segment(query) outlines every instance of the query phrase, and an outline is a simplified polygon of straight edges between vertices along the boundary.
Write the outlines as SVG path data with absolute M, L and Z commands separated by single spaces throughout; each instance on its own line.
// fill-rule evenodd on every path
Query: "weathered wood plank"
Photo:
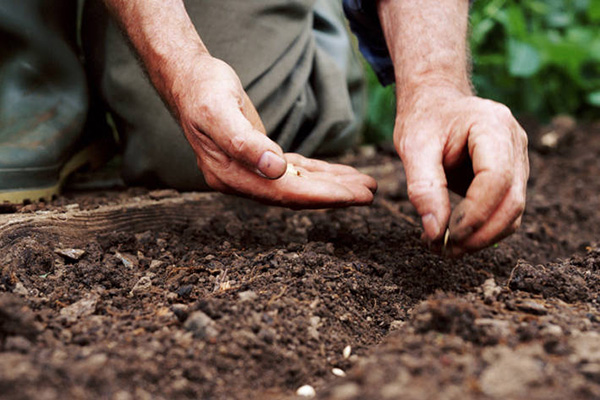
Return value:
M 12 214 L 0 215 L 0 249 L 5 249 L 21 237 L 42 236 L 67 245 L 79 245 L 93 239 L 98 235 L 113 232 L 137 233 L 159 228 L 185 226 L 192 223 L 200 224 L 206 221 L 224 208 L 226 203 L 230 202 L 231 198 L 220 194 L 212 193 L 185 193 L 178 196 L 159 200 L 132 198 L 119 205 L 104 206 L 91 210 L 71 210 L 64 212 L 39 212 L 32 214 Z

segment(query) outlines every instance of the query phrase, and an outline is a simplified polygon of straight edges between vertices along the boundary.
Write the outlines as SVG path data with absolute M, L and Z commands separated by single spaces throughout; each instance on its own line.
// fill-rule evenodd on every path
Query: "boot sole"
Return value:
M 0 203 L 18 204 L 22 204 L 26 202 L 49 201 L 55 196 L 59 194 L 64 184 L 69 176 L 84 166 L 88 166 L 93 169 L 101 167 L 107 160 L 110 154 L 110 146 L 108 142 L 104 141 L 99 141 L 88 146 L 73 155 L 62 167 L 59 173 L 57 182 L 51 186 L 12 190 L 8 191 L 0 192 Z

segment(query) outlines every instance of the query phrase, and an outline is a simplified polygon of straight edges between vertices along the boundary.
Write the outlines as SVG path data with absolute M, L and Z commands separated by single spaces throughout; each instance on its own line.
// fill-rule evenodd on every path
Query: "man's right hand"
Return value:
M 333 164 L 303 157 L 297 154 L 284 154 L 281 148 L 266 136 L 264 127 L 254 107 L 245 92 L 237 75 L 229 65 L 207 54 L 198 56 L 194 63 L 180 69 L 179 74 L 171 88 L 170 97 L 183 130 L 197 157 L 197 162 L 209 186 L 218 191 L 252 198 L 265 203 L 295 208 L 321 208 L 371 204 L 377 185 L 373 179 L 348 166 Z
M 128 35 L 144 64 L 152 83 L 178 119 L 196 155 L 198 164 L 208 184 L 215 190 L 252 198 L 265 203 L 297 208 L 320 208 L 370 204 L 377 186 L 374 180 L 350 167 L 332 164 L 305 158 L 296 154 L 284 154 L 281 148 L 267 137 L 259 116 L 245 92 L 237 75 L 229 65 L 211 56 L 198 34 L 188 15 L 182 0 L 146 0 L 142 2 L 133 2 L 126 0 L 104 0 Z

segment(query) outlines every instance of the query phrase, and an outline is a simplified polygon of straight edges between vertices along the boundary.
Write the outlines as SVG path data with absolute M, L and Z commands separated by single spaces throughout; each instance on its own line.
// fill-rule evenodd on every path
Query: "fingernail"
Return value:
M 441 234 L 441 227 L 435 215 L 430 213 L 423 216 L 422 218 L 422 222 L 425 232 L 430 239 L 434 240 L 438 239 Z
M 282 176 L 285 172 L 287 163 L 283 158 L 274 153 L 270 151 L 265 151 L 262 155 L 259 160 L 257 167 L 260 172 L 267 178 L 272 179 L 276 179 Z

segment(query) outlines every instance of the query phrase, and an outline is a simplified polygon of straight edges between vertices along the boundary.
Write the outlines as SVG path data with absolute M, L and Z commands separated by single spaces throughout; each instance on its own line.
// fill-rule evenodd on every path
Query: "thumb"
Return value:
M 283 155 L 283 151 L 280 146 L 266 136 L 266 131 L 258 113 L 245 92 L 244 91 L 242 104 L 229 107 L 222 115 L 222 127 L 213 139 L 217 144 L 228 156 L 269 179 L 277 179 L 285 173 L 287 167 L 287 163 Z
M 407 144 L 400 153 L 405 169 L 407 180 L 407 187 L 409 198 L 421 217 L 426 238 L 432 241 L 440 240 L 444 234 L 450 215 L 450 205 L 446 179 L 442 162 L 442 148 L 433 140 L 419 140 L 419 143 Z

